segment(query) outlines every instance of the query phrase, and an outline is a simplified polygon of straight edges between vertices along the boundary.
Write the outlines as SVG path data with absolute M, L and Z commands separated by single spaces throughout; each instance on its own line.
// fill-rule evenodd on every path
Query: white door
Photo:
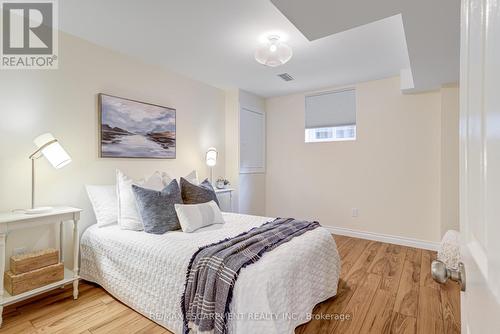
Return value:
M 461 299 L 462 315 L 462 333 L 500 333 L 500 0 L 462 0 L 460 107 L 461 111 L 460 122 L 460 227 L 463 238 L 462 251 L 467 277 L 467 288 Z

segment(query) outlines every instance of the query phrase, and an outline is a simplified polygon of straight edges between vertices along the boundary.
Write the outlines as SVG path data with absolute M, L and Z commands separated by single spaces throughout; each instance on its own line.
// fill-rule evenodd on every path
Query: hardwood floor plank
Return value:
M 407 251 L 405 261 L 407 261 L 412 262 L 416 264 L 420 267 L 422 259 L 422 251 L 424 250 L 420 249 L 411 247 L 406 247 Z
M 348 320 L 315 319 L 297 328 L 295 332 L 299 334 L 368 333 L 460 333 L 460 297 L 457 285 L 451 282 L 445 285 L 435 284 L 430 275 L 430 263 L 436 255 L 434 252 L 342 236 L 334 236 L 341 257 L 342 267 L 337 295 L 317 305 L 314 309 L 314 314 L 336 316 L 349 314 L 352 318 Z M 52 291 L 43 295 L 9 307 L 4 310 L 4 321 L 0 334 L 21 333 L 69 333 L 98 334 L 105 333 L 162 334 L 170 332 L 119 302 L 97 285 L 81 281 L 79 300 L 73 300 L 71 287 Z
M 103 304 L 104 308 L 102 308 L 102 311 L 96 312 L 79 319 L 80 320 L 69 319 L 59 322 L 57 331 L 51 328 L 51 333 L 61 334 L 64 333 L 79 333 L 87 329 L 91 330 L 94 326 L 98 326 L 100 324 L 106 323 L 110 321 L 119 314 L 124 311 L 130 311 L 130 309 L 124 305 L 116 301 L 107 304 Z
M 343 245 L 348 239 L 349 241 L 349 237 L 344 236 L 340 235 L 333 235 L 334 239 L 336 243 L 338 249 L 341 245 Z
M 440 289 L 440 284 L 433 280 L 430 269 L 431 269 L 431 263 L 437 256 L 436 252 L 431 251 L 427 250 L 422 250 L 421 274 L 420 286 L 431 287 L 429 288 Z
M 416 333 L 417 319 L 413 317 L 406 316 L 396 312 L 393 312 L 391 326 L 389 333 L 394 334 L 412 334 Z
M 145 327 L 140 330 L 137 331 L 133 334 L 174 334 L 169 331 L 154 323 L 150 323 L 149 325 Z
M 59 332 L 63 329 L 71 326 L 74 324 L 78 324 L 88 318 L 92 318 L 93 315 L 97 314 L 103 316 L 107 306 L 99 302 L 92 305 L 88 306 L 84 308 L 79 312 L 73 312 L 69 314 L 62 313 L 63 317 L 59 314 L 55 316 L 45 317 L 42 322 L 33 323 L 34 327 L 41 333 L 55 333 Z
M 151 322 L 149 319 L 141 315 L 138 319 L 136 319 L 129 321 L 125 324 L 122 324 L 127 326 L 127 329 L 128 333 L 136 333 L 145 328 L 149 326 Z M 117 330 L 113 332 L 113 331 L 109 332 L 110 334 L 112 333 L 121 334 L 123 333 L 123 329 L 119 328 L 117 328 Z
M 100 290 L 101 294 L 96 294 L 95 298 L 88 299 L 85 303 L 72 303 L 64 302 L 53 306 L 50 311 L 44 313 L 44 314 L 31 319 L 32 324 L 37 328 L 45 327 L 63 320 L 67 318 L 76 319 L 84 315 L 88 315 L 92 312 L 97 312 L 104 308 L 104 304 L 99 300 L 100 295 L 104 295 L 104 291 Z M 72 301 L 69 298 L 68 301 Z
M 384 250 L 381 258 L 377 257 L 377 262 L 373 262 L 372 272 L 383 277 L 380 283 L 380 289 L 390 291 L 396 295 L 397 290 L 403 269 L 403 266 L 406 255 L 406 247 L 395 245 L 389 245 Z
M 460 310 L 460 288 L 458 284 L 449 280 L 446 284 L 442 285 L 440 291 L 442 304 L 443 314 L 444 329 L 444 333 L 451 334 L 460 333 L 461 329 Z
M 396 299 L 394 307 L 394 311 L 406 316 L 417 317 L 419 289 L 421 268 L 421 258 L 422 254 L 421 250 L 413 249 L 408 249 L 403 268 L 402 276 L 401 277 L 399 287 L 397 291 Z
M 386 255 L 389 244 L 385 243 L 382 243 L 381 246 L 380 252 L 377 254 L 369 268 L 369 272 L 374 274 L 381 275 L 382 275 L 383 272 L 386 265 Z
M 106 292 L 100 288 L 92 288 L 92 289 L 84 291 L 80 296 L 77 303 L 72 299 L 72 288 L 69 294 L 64 290 L 60 290 L 61 296 L 65 296 L 65 298 L 57 298 L 57 296 L 52 296 L 47 299 L 42 296 L 40 300 L 31 302 L 33 304 L 26 304 L 19 307 L 15 305 L 13 306 L 17 312 L 13 313 L 9 313 L 4 316 L 4 320 L 2 328 L 8 327 L 10 323 L 27 320 L 36 322 L 37 319 L 65 312 L 69 312 L 75 307 L 86 304 L 102 296 L 106 296 Z
M 418 316 L 417 319 L 417 333 L 422 334 L 440 334 L 444 332 L 443 325 L 441 299 L 439 290 L 431 287 L 421 286 L 419 290 Z
M 118 315 L 114 317 L 109 319 L 106 323 L 104 323 L 98 327 L 94 327 L 89 330 L 94 334 L 121 333 L 133 333 L 128 329 L 128 324 L 140 319 L 143 316 L 135 312 L 132 310 L 128 309 L 123 311 Z
M 346 260 L 347 255 L 354 249 L 359 248 L 361 248 L 360 252 L 358 253 L 358 257 L 364 247 L 364 246 L 370 242 L 367 240 L 360 239 L 354 238 L 349 238 L 348 240 L 338 247 L 338 251 L 340 256 L 343 261 Z M 357 258 L 357 256 L 354 257 Z
M 0 333 L 5 334 L 16 334 L 20 333 L 27 334 L 35 333 L 37 332 L 36 328 L 32 326 L 31 322 L 27 321 L 17 321 L 19 322 L 12 323 L 8 326 L 9 325 L 2 325 L 2 328 L 0 329 Z
M 394 305 L 395 297 L 392 292 L 378 289 L 372 301 L 367 314 L 365 318 L 360 333 L 371 333 L 376 334 L 385 333 L 389 333 L 391 326 L 392 316 L 393 314 L 392 309 L 392 305 Z
M 105 303 L 106 304 L 111 303 L 116 300 L 113 296 L 109 295 L 106 295 L 100 298 L 101 302 Z
M 351 320 L 341 322 L 332 333 L 340 333 L 344 334 L 353 333 L 360 333 L 360 331 L 369 308 L 372 299 L 381 281 L 381 276 L 373 274 L 368 274 L 365 281 L 357 288 L 345 309 L 343 312 L 351 315 Z
M 357 285 L 363 281 L 367 274 L 368 269 L 369 269 L 382 247 L 381 243 L 372 241 L 367 244 L 367 245 L 356 261 L 354 263 L 350 269 L 349 272 L 345 274 L 345 279 L 351 287 Z
M 357 239 L 353 239 L 348 241 L 344 246 L 339 249 L 339 251 L 342 260 L 341 263 L 341 277 L 345 277 L 350 271 L 365 249 L 371 242 L 367 240 Z

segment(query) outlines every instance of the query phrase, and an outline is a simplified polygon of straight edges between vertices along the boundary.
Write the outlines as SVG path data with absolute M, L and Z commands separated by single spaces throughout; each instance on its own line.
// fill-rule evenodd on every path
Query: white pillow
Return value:
M 166 186 L 170 184 L 174 179 L 168 174 L 164 172 L 157 172 L 155 173 L 159 173 L 162 179 L 163 185 Z
M 175 204 L 174 206 L 183 232 L 192 232 L 198 229 L 214 224 L 223 224 L 224 222 L 221 212 L 218 206 L 213 200 L 209 202 L 200 204 Z
M 118 219 L 118 205 L 115 185 L 86 185 L 86 190 L 94 211 L 96 218 L 98 227 L 102 227 L 108 225 L 117 223 Z
M 198 171 L 194 170 L 187 175 L 183 178 L 185 179 L 191 183 L 195 185 L 199 185 L 200 183 L 198 177 L 197 172 Z M 180 181 L 179 179 L 179 183 L 180 185 Z
M 118 170 L 116 172 L 116 191 L 118 202 L 118 223 L 121 229 L 135 230 L 140 231 L 144 229 L 142 221 L 137 208 L 135 196 L 132 190 L 132 184 L 138 185 L 144 188 L 160 191 L 165 187 L 163 180 L 162 174 L 158 172 L 153 173 L 150 177 L 144 180 L 136 182 Z

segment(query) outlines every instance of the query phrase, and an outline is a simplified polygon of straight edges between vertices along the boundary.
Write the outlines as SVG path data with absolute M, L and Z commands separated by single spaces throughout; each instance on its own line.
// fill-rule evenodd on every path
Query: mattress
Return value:
M 270 218 L 230 213 L 223 213 L 225 224 L 213 225 L 191 233 L 175 231 L 159 235 L 121 229 L 116 225 L 101 227 L 93 225 L 84 232 L 81 239 L 81 264 L 80 275 L 83 279 L 97 283 L 120 301 L 174 333 L 182 333 L 181 297 L 183 292 L 187 268 L 192 255 L 200 247 L 236 235 L 267 222 Z M 327 230 L 321 227 L 295 238 L 264 255 L 259 261 L 241 270 L 235 285 L 228 324 L 229 332 L 241 334 L 250 333 L 293 333 L 295 327 L 310 320 L 312 310 L 316 304 L 335 295 L 340 272 L 340 260 L 334 240 Z

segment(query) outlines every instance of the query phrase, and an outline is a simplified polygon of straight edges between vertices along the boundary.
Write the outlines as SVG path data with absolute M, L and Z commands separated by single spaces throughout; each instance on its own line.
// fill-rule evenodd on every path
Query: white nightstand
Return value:
M 8 212 L 0 213 L 0 327 L 2 322 L 2 313 L 4 306 L 9 305 L 70 283 L 73 282 L 73 295 L 74 299 L 78 299 L 79 244 L 78 223 L 80 216 L 81 209 L 69 207 L 55 207 L 52 211 L 39 214 L 27 214 L 20 212 Z M 73 221 L 73 256 L 74 262 L 72 270 L 65 267 L 63 280 L 29 291 L 13 296 L 12 296 L 4 289 L 5 253 L 6 240 L 9 232 L 39 226 L 57 223 L 59 224 L 59 246 L 60 262 L 64 263 L 63 242 L 63 223 L 67 221 Z
M 215 188 L 215 192 L 220 203 L 221 209 L 222 211 L 231 212 L 232 210 L 232 194 L 234 191 L 234 189 L 230 188 L 219 189 Z

